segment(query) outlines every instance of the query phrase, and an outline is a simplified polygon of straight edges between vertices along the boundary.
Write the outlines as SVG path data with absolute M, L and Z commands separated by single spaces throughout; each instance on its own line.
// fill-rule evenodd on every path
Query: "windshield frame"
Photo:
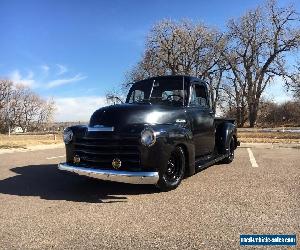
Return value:
M 147 103 L 152 104 L 156 104 L 158 103 L 163 105 L 167 105 L 184 106 L 188 103 L 189 89 L 188 82 L 185 78 L 184 76 L 171 76 L 169 77 L 162 77 L 152 78 L 140 81 L 133 83 L 129 91 L 126 99 L 126 103 L 143 104 Z M 182 85 L 181 89 L 177 89 L 182 91 L 182 98 L 178 101 L 168 101 L 165 99 L 161 99 L 161 101 L 157 100 L 154 101 L 152 97 L 153 91 L 155 87 L 155 83 L 164 84 L 171 84 L 169 83 L 173 81 L 177 81 L 174 83 L 174 87 L 176 83 L 177 87 L 178 86 Z M 130 102 L 131 97 L 134 90 L 142 90 L 144 93 L 144 98 L 142 101 L 138 101 Z

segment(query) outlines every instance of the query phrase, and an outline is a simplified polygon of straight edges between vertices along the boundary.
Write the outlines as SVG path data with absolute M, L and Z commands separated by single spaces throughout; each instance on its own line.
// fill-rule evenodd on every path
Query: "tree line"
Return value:
M 282 103 L 275 103 L 275 101 L 262 99 L 260 102 L 260 107 L 257 115 L 257 119 L 256 124 L 260 127 L 268 127 L 291 126 L 291 127 L 300 125 L 300 101 L 295 100 L 291 101 L 287 101 Z M 226 113 L 226 117 L 234 117 L 236 113 L 234 106 L 229 106 Z
M 55 106 L 53 100 L 46 100 L 41 97 L 35 93 L 29 88 L 22 85 L 16 85 L 10 80 L 4 79 L 0 79 L 0 133 L 7 133 L 9 129 L 13 129 L 17 127 L 21 127 L 24 133 L 25 132 L 40 130 L 49 123 L 52 119 L 53 114 Z
M 267 101 L 262 101 L 261 104 L 260 110 L 258 114 L 257 122 L 261 127 L 274 126 L 274 127 L 279 126 L 287 126 L 300 125 L 300 102 L 294 101 L 289 101 L 282 103 L 278 104 L 273 102 Z
M 224 115 L 229 113 L 236 118 L 238 126 L 243 127 L 247 123 L 252 128 L 257 121 L 261 106 L 262 95 L 265 91 L 267 86 L 275 82 L 279 79 L 284 83 L 288 90 L 292 92 L 296 98 L 300 98 L 300 62 L 293 62 L 292 68 L 290 61 L 294 54 L 298 52 L 300 45 L 300 29 L 299 23 L 300 17 L 293 6 L 278 7 L 276 0 L 269 0 L 263 5 L 248 11 L 243 16 L 228 21 L 226 31 L 222 32 L 217 28 L 208 26 L 203 23 L 194 23 L 189 20 L 178 21 L 164 20 L 157 23 L 150 31 L 146 39 L 145 49 L 141 59 L 134 68 L 128 71 L 121 89 L 127 90 L 132 82 L 159 75 L 190 75 L 198 77 L 208 83 L 211 102 L 214 110 L 221 106 Z M 108 93 L 108 99 L 117 93 Z

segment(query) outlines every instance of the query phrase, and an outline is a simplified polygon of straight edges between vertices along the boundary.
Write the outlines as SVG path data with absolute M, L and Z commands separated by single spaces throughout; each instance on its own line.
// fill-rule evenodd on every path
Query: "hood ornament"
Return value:
M 120 159 L 116 158 L 114 159 L 113 159 L 112 163 L 112 167 L 115 169 L 119 169 L 120 168 L 122 163 Z

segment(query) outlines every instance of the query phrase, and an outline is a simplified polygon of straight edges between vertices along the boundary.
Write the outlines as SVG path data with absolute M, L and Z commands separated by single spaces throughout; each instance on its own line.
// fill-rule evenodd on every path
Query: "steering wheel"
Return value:
M 174 101 L 175 100 L 170 100 L 170 98 L 176 96 L 180 98 L 178 101 L 182 101 L 183 99 L 183 97 L 181 95 L 177 94 L 172 94 L 167 96 L 166 100 L 170 101 Z

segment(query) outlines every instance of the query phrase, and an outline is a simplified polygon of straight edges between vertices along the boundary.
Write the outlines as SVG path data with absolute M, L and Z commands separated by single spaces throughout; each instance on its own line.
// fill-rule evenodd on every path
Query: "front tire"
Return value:
M 169 191 L 174 189 L 178 187 L 178 186 L 181 182 L 184 176 L 185 170 L 185 155 L 183 149 L 180 147 L 176 147 L 176 149 L 172 152 L 170 157 L 168 161 L 166 170 L 164 173 L 160 173 L 159 180 L 157 184 L 158 188 L 162 191 Z

